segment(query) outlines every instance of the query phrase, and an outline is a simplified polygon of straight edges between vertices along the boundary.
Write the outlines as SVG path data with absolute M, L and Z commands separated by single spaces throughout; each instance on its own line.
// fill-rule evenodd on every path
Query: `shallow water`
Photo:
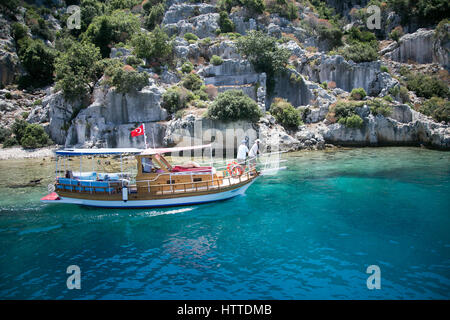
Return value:
M 287 154 L 288 169 L 275 176 L 261 178 L 248 189 L 247 194 L 224 202 L 175 208 L 127 210 L 97 209 L 66 205 L 44 205 L 38 201 L 53 178 L 54 162 L 47 160 L 0 161 L 0 299 L 129 299 L 342 299 L 450 299 L 450 153 L 413 148 L 365 148 L 326 152 L 303 152 Z M 66 286 L 66 267 L 77 264 L 81 269 L 81 290 L 68 290 Z M 381 270 L 381 290 L 367 290 L 366 267 L 377 264 Z M 9 187 L 43 177 L 41 186 L 21 188 Z

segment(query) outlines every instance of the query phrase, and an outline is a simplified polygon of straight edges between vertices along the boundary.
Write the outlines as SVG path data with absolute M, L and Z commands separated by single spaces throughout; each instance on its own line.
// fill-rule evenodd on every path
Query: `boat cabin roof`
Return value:
M 73 156 L 96 155 L 104 155 L 127 154 L 131 154 L 144 156 L 149 155 L 162 154 L 167 153 L 178 152 L 197 149 L 210 148 L 211 144 L 206 145 L 188 146 L 183 147 L 165 148 L 150 148 L 146 149 L 130 148 L 110 148 L 88 149 L 69 149 L 59 150 L 55 151 L 56 155 L 63 156 Z

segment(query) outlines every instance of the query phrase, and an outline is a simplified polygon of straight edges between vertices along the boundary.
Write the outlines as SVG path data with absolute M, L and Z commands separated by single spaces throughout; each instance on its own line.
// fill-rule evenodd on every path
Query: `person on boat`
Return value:
M 237 156 L 237 160 L 238 164 L 244 167 L 245 167 L 247 155 L 249 151 L 248 147 L 247 146 L 247 142 L 244 138 L 244 140 L 242 140 L 240 145 L 238 148 Z
M 154 168 L 154 165 L 151 159 L 152 158 L 147 158 L 143 157 L 141 163 L 142 161 L 142 172 L 145 173 L 151 173 Z
M 74 179 L 73 174 L 71 170 L 66 170 L 65 177 L 66 178 L 70 179 Z
M 256 159 L 258 154 L 260 154 L 259 147 L 260 143 L 260 139 L 256 139 L 248 154 L 249 160 L 251 166 L 255 166 L 256 164 Z

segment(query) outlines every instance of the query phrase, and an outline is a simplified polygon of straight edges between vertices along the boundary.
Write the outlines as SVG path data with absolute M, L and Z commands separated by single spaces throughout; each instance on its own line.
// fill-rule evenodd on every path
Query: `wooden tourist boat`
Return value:
M 204 148 L 211 148 L 211 145 L 189 147 L 140 149 L 127 148 L 123 149 L 73 149 L 56 151 L 57 160 L 56 169 L 56 180 L 54 184 L 49 185 L 49 194 L 40 200 L 45 203 L 65 203 L 99 207 L 118 208 L 157 207 L 188 205 L 224 200 L 243 194 L 252 183 L 259 177 L 261 172 L 257 170 L 255 165 L 249 165 L 239 164 L 234 161 L 230 162 L 222 171 L 212 166 L 200 166 L 193 162 L 180 166 L 172 166 L 164 156 L 164 154 Z M 81 156 L 93 156 L 120 155 L 122 169 L 122 155 L 133 155 L 137 161 L 137 174 L 133 177 L 126 173 L 115 173 L 81 172 Z M 58 157 L 80 157 L 80 171 L 72 173 L 64 167 L 65 177 L 58 176 Z

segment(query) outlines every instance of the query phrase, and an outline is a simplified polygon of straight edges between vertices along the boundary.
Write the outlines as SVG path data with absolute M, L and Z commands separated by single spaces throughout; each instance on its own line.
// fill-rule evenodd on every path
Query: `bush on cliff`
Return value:
M 353 88 L 351 92 L 351 98 L 354 100 L 361 100 L 365 98 L 367 94 L 366 95 L 366 91 L 362 88 Z
M 184 63 L 183 64 L 181 67 L 181 71 L 184 73 L 190 73 L 194 68 L 193 64 L 189 61 L 188 61 Z
M 450 100 L 444 99 L 437 97 L 433 97 L 426 101 L 418 107 L 417 111 L 418 111 L 428 116 L 430 116 L 435 120 L 439 122 L 443 121 L 449 123 L 450 121 Z
M 194 94 L 190 91 L 183 87 L 173 86 L 164 93 L 162 97 L 162 102 L 161 106 L 167 110 L 168 112 L 173 113 L 177 112 L 177 111 L 186 107 L 188 102 L 194 99 Z
M 382 98 L 384 99 L 376 98 L 370 101 L 367 101 L 367 105 L 369 106 L 370 110 L 371 113 L 376 116 L 377 115 L 381 115 L 385 117 L 386 117 L 392 114 L 392 108 L 389 102 L 390 101 L 386 102 L 386 97 Z
M 198 90 L 202 87 L 203 83 L 202 79 L 196 74 L 194 73 L 190 73 L 183 79 L 182 84 L 186 89 L 191 90 L 193 91 Z
M 258 121 L 262 114 L 262 113 L 256 102 L 248 96 L 241 90 L 229 90 L 219 94 L 216 99 L 208 108 L 208 117 L 218 120 L 229 121 L 246 120 L 254 122 Z
M 43 86 L 52 83 L 53 81 L 54 64 L 56 56 L 55 50 L 45 45 L 42 40 L 38 39 L 34 40 L 27 36 L 26 36 L 18 40 L 18 55 L 22 63 L 29 75 L 21 78 L 20 85 L 22 87 L 26 87 L 30 86 L 37 87 Z
M 363 124 L 363 122 L 362 118 L 358 115 L 355 114 L 348 117 L 343 118 L 339 119 L 338 123 L 344 125 L 349 128 L 362 128 Z
M 401 70 L 402 75 L 405 77 L 406 84 L 408 89 L 415 92 L 417 96 L 423 97 L 428 99 L 434 96 L 442 98 L 450 98 L 450 91 L 448 87 L 447 83 L 441 80 L 435 76 L 430 76 L 418 73 L 408 72 L 410 71 Z
M 159 3 L 153 6 L 152 6 L 150 10 L 148 15 L 144 18 L 145 20 L 145 25 L 148 30 L 152 30 L 158 25 L 162 22 L 164 15 L 165 11 L 165 7 L 163 3 Z M 148 3 L 150 2 L 145 2 Z
M 302 124 L 302 116 L 300 111 L 296 109 L 285 99 L 279 98 L 275 98 L 272 103 L 269 111 L 282 126 L 292 129 L 297 127 Z
M 134 47 L 134 52 L 137 57 L 145 59 L 152 61 L 162 62 L 170 60 L 172 52 L 173 47 L 172 43 L 169 38 L 165 31 L 158 26 L 157 25 L 151 33 L 141 33 L 137 34 L 132 38 L 131 43 Z
M 363 125 L 363 121 L 361 117 L 356 113 L 355 108 L 363 106 L 363 102 L 350 102 L 340 101 L 335 105 L 331 107 L 327 116 L 327 120 L 332 123 L 338 122 L 338 123 L 346 126 L 350 128 L 361 128 Z
M 148 75 L 144 72 L 140 73 L 130 66 L 116 66 L 107 69 L 105 73 L 109 78 L 110 84 L 116 87 L 116 91 L 124 94 L 136 92 L 140 90 L 147 85 L 148 85 L 149 81 Z
M 101 76 L 102 71 L 100 65 L 100 53 L 99 49 L 89 42 L 72 42 L 69 48 L 58 56 L 55 62 L 56 84 L 56 89 L 62 89 L 65 97 L 70 99 L 73 98 L 81 97 L 90 92 L 92 92 L 96 82 Z
M 116 43 L 123 42 L 131 38 L 133 34 L 137 33 L 140 29 L 140 21 L 138 17 L 129 12 L 121 10 L 117 10 L 108 15 L 103 15 L 95 17 L 83 35 L 82 34 L 82 39 L 92 42 L 94 44 L 99 48 L 103 58 L 105 58 L 109 56 L 111 50 L 111 46 Z
M 217 66 L 222 64 L 223 63 L 223 59 L 220 57 L 216 55 L 213 55 L 211 58 L 210 62 L 214 65 Z
M 268 93 L 273 88 L 274 76 L 284 71 L 288 62 L 288 60 L 291 54 L 289 50 L 277 47 L 277 39 L 267 35 L 260 31 L 253 30 L 248 32 L 246 36 L 240 37 L 237 41 L 237 47 L 239 52 L 247 57 L 247 58 L 254 67 L 257 72 L 265 72 L 267 76 Z
M 227 12 L 225 11 L 221 11 L 219 15 L 218 23 L 220 28 L 221 33 L 226 33 L 233 32 L 235 27 L 234 24 L 229 17 Z
M 24 131 L 23 136 L 20 140 L 20 144 L 25 148 L 36 148 L 43 147 L 52 143 L 49 137 L 45 132 L 41 125 L 34 124 L 29 124 Z

